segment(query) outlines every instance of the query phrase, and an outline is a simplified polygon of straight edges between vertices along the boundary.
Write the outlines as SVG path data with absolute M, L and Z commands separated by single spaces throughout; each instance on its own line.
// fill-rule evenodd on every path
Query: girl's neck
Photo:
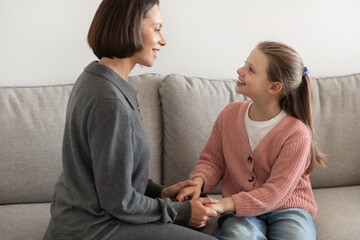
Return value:
M 104 57 L 100 59 L 99 63 L 104 65 L 110 68 L 123 78 L 126 81 L 128 81 L 128 77 L 135 65 L 136 64 L 132 62 L 131 58 L 110 58 Z
M 277 98 L 276 100 L 271 100 L 264 102 L 259 102 L 253 101 L 251 107 L 250 105 L 249 113 L 249 117 L 251 120 L 258 121 L 267 121 L 277 116 L 282 110 L 279 105 Z

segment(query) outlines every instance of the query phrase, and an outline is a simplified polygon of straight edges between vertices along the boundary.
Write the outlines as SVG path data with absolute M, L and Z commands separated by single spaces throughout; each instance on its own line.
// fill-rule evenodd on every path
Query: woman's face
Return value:
M 157 56 L 157 52 L 160 51 L 160 47 L 166 45 L 166 41 L 161 31 L 162 27 L 162 15 L 159 6 L 155 5 L 148 13 L 147 11 L 146 17 L 142 20 L 141 27 L 141 33 L 143 44 L 143 49 L 140 51 L 134 54 L 135 62 L 144 66 L 151 67 L 154 63 Z

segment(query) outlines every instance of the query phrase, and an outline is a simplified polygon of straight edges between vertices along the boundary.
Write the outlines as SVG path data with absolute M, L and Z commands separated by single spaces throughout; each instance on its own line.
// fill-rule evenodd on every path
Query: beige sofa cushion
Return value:
M 73 85 L 62 85 L 58 86 L 32 87 L 10 87 L 0 88 L 0 174 L 1 178 L 0 185 L 0 204 L 38 202 L 50 202 L 53 192 L 55 183 L 60 175 L 62 168 L 61 151 L 66 108 L 69 96 Z M 146 132 L 150 141 L 150 149 L 149 177 L 160 184 L 162 174 L 161 157 L 162 145 L 162 118 L 160 110 L 160 102 L 158 91 L 162 76 L 157 74 L 147 74 L 140 76 L 129 77 L 129 82 L 138 92 L 138 100 Z
M 211 80 L 207 79 L 186 77 L 179 75 L 169 75 L 164 78 L 160 88 L 160 97 L 162 106 L 164 126 L 164 184 L 169 185 L 189 178 L 189 174 L 194 168 L 200 154 L 211 132 L 214 123 L 219 113 L 228 103 L 245 99 L 243 95 L 236 94 L 235 90 L 236 84 L 235 80 Z
M 360 239 L 360 201 L 359 203 L 360 195 L 360 186 L 351 186 L 347 187 L 316 189 L 315 188 L 314 194 L 318 207 L 318 212 L 314 220 L 317 230 L 317 240 L 322 240 L 354 239 L 352 240 Z
M 327 155 L 326 160 L 327 168 L 317 167 L 311 176 L 312 185 L 314 188 L 343 186 L 360 184 L 360 84 L 360 74 L 346 75 L 348 76 L 317 78 L 313 80 L 316 97 L 314 111 L 314 123 L 320 149 Z
M 0 206 L 0 226 L 1 240 L 29 240 L 36 239 L 38 240 L 43 239 L 46 230 L 49 223 L 50 217 L 50 203 L 40 203 L 36 204 L 16 204 L 6 205 Z
M 168 185 L 187 178 L 194 167 L 211 131 L 213 123 L 224 106 L 233 101 L 245 100 L 244 97 L 235 93 L 235 80 L 212 80 L 200 78 L 193 78 L 176 75 L 168 75 L 160 86 L 160 97 L 163 110 L 164 130 L 164 184 Z M 359 92 L 360 86 L 360 73 L 347 76 L 323 78 L 313 78 L 315 92 L 314 125 L 318 138 L 319 146 L 326 154 L 326 168 L 317 167 L 311 177 L 313 188 L 343 186 L 360 184 L 360 162 L 358 158 L 360 154 L 360 96 Z
M 149 141 L 150 149 L 149 172 L 149 176 L 153 181 L 157 183 L 161 183 L 162 171 L 162 129 L 163 127 L 162 122 L 162 118 L 159 94 L 159 89 L 163 76 L 158 74 L 144 74 L 142 75 L 129 77 L 129 82 L 137 91 L 137 97 L 140 108 L 140 113 L 142 117 L 144 127 Z
M 47 202 L 51 199 L 55 182 L 58 178 L 62 168 L 61 159 L 61 150 L 66 106 L 72 85 L 57 86 L 49 87 L 0 88 L 0 174 L 1 178 L 0 185 L 0 204 L 15 203 L 38 202 Z

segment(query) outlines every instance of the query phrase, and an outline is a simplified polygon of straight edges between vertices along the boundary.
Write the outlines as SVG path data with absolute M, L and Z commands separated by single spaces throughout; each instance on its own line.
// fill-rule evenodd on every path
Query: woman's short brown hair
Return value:
M 89 30 L 87 40 L 95 55 L 100 59 L 103 57 L 114 58 L 124 58 L 132 56 L 136 52 L 141 50 L 143 46 L 141 36 L 141 20 L 145 17 L 147 12 L 155 5 L 159 5 L 159 0 L 103 0 L 98 9 L 95 15 Z

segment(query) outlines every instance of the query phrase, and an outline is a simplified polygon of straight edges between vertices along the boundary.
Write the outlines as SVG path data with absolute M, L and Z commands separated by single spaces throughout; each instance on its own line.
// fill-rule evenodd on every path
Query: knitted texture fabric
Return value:
M 287 115 L 264 137 L 252 152 L 248 139 L 245 127 L 245 114 L 249 102 L 236 102 L 228 105 L 219 115 L 213 127 L 212 132 L 205 147 L 201 153 L 195 169 L 190 175 L 191 179 L 198 176 L 204 178 L 204 192 L 211 190 L 221 181 L 221 191 L 223 197 L 232 197 L 235 203 L 237 216 L 257 216 L 271 211 L 292 208 L 301 208 L 307 211 L 315 218 L 317 206 L 313 195 L 309 176 L 304 173 L 310 163 L 311 157 L 311 139 L 307 126 L 297 119 Z

